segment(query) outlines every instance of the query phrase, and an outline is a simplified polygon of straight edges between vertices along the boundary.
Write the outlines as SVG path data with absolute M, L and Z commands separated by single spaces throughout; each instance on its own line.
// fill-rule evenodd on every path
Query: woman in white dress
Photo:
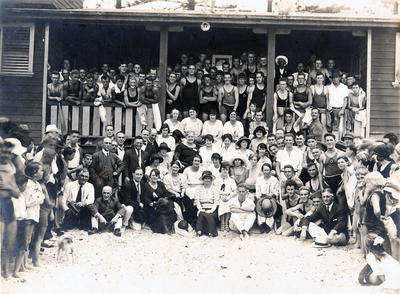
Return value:
M 218 216 L 221 222 L 221 231 L 229 231 L 230 209 L 229 204 L 229 200 L 236 195 L 237 186 L 235 180 L 229 176 L 229 172 L 230 166 L 228 163 L 223 163 L 221 166 L 221 171 L 215 182 L 220 191 L 220 199 L 218 211 Z
M 203 162 L 203 167 L 208 170 L 213 166 L 213 163 L 211 159 L 212 154 L 216 152 L 216 149 L 213 144 L 215 142 L 213 136 L 209 134 L 208 134 L 203 137 L 205 142 L 205 145 L 201 147 L 200 146 L 199 153 L 202 158 Z

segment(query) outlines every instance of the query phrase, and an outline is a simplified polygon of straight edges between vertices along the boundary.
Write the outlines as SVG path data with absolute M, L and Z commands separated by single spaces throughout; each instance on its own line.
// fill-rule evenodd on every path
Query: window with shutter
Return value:
M 5 75 L 33 75 L 33 63 L 34 41 L 34 24 L 0 24 L 1 31 L 0 32 L 0 74 Z

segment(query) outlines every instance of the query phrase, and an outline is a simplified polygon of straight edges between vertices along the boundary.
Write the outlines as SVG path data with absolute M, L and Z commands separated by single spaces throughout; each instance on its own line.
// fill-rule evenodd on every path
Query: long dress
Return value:
M 174 205 L 172 201 L 168 199 L 172 194 L 167 190 L 162 182 L 157 182 L 157 188 L 155 189 L 148 183 L 145 184 L 143 197 L 144 209 L 146 214 L 147 222 L 153 232 L 158 233 L 166 233 L 164 228 L 172 228 L 174 223 L 178 219 L 174 209 Z M 153 202 L 155 202 L 153 206 L 148 205 Z

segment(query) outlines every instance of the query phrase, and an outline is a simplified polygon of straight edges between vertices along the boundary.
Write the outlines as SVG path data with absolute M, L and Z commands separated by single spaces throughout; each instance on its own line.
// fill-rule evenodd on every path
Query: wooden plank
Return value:
M 58 107 L 56 105 L 52 105 L 50 108 L 50 124 L 57 124 L 57 116 L 58 118 L 57 113 Z
M 394 66 L 380 66 L 374 65 L 376 66 L 372 66 L 372 73 L 373 71 L 374 75 L 379 74 L 389 74 L 393 76 L 394 77 L 395 70 Z
M 114 128 L 115 132 L 121 131 L 122 127 L 122 107 L 118 107 L 120 106 L 114 108 Z
M 133 109 L 131 108 L 126 108 L 125 123 L 125 135 L 128 137 L 132 137 L 133 133 L 132 131 L 133 129 Z
M 387 73 L 374 73 L 371 78 L 371 80 L 380 81 L 388 81 L 393 82 L 394 76 L 393 74 Z
M 366 109 L 367 115 L 366 122 L 366 137 L 368 138 L 370 135 L 370 113 L 371 93 L 371 62 L 372 34 L 372 30 L 368 29 L 367 35 L 366 54 L 366 59 L 367 63 L 366 70 Z
M 164 121 L 165 117 L 166 94 L 166 85 L 167 77 L 166 77 L 168 53 L 168 29 L 166 26 L 162 26 L 160 32 L 160 37 L 159 60 L 159 70 L 160 90 L 159 94 L 160 92 L 159 106 L 161 114 L 161 120 Z
M 266 100 L 267 98 L 266 117 L 266 121 L 271 132 L 272 130 L 273 107 L 273 98 L 275 90 L 274 82 L 275 68 L 275 54 L 276 36 L 275 29 L 271 29 L 268 31 L 267 42 L 267 56 L 268 60 L 267 67 L 267 93 Z
M 392 126 L 396 126 L 400 125 L 400 117 L 394 118 L 384 118 L 380 117 L 382 118 L 376 118 L 373 120 L 371 120 L 371 126 L 388 126 L 388 127 Z
M 72 114 L 71 123 L 72 125 L 71 130 L 79 130 L 79 121 L 80 123 L 79 116 L 79 111 L 80 107 L 78 106 L 72 106 Z
M 377 101 L 375 102 L 370 102 L 373 104 L 378 103 L 376 104 L 383 103 L 399 103 L 399 97 L 393 96 L 378 95 L 374 95 L 372 98 L 373 101 Z
M 70 126 L 71 117 L 69 115 L 69 106 L 65 105 L 63 107 L 62 105 L 62 110 L 64 117 L 64 119 L 66 123 L 67 131 L 70 131 L 69 125 Z
M 93 126 L 92 135 L 95 136 L 100 136 L 100 122 L 99 109 L 98 107 L 94 107 L 93 110 L 93 119 L 92 117 Z
M 394 60 L 391 58 L 372 58 L 372 68 L 383 66 L 384 67 L 393 67 L 394 64 Z
M 112 107 L 105 107 L 106 112 L 107 124 L 113 124 L 112 117 Z M 105 124 L 103 127 L 104 131 L 105 129 Z
M 83 106 L 82 109 L 82 114 L 83 112 L 82 119 L 82 135 L 85 136 L 89 136 L 90 132 L 90 107 L 88 106 Z
M 400 88 L 388 88 L 380 89 L 372 88 L 371 90 L 371 94 L 372 96 L 377 95 L 391 96 L 400 97 Z M 400 101 L 399 102 L 400 104 Z
M 392 111 L 388 111 L 376 110 L 372 108 L 371 109 L 371 118 L 373 119 L 377 118 L 378 119 L 384 117 L 388 119 L 399 119 L 400 117 L 400 109 L 398 110 Z

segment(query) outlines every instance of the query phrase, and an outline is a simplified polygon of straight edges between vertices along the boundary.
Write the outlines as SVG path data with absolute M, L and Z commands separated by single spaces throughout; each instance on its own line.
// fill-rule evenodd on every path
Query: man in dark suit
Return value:
M 287 70 L 288 61 L 287 57 L 282 55 L 278 56 L 277 56 L 275 60 L 276 65 L 275 72 L 274 85 L 276 86 L 278 83 L 279 85 L 279 79 L 283 78 L 287 78 L 289 75 L 288 68 Z
M 334 195 L 331 189 L 327 187 L 322 194 L 322 205 L 311 215 L 301 220 L 302 230 L 302 235 L 305 236 L 305 230 L 307 230 L 312 237 L 316 239 L 315 245 L 328 246 L 331 244 L 336 245 L 346 245 L 348 239 L 347 226 L 348 216 L 347 211 L 343 205 L 334 202 Z M 323 223 L 323 227 L 320 227 L 314 223 L 321 219 Z
M 101 197 L 102 193 L 102 188 L 105 186 L 110 186 L 114 188 L 118 185 L 118 177 L 124 169 L 124 163 L 120 160 L 116 154 L 110 152 L 111 148 L 112 140 L 107 137 L 103 139 L 103 143 L 102 150 L 94 153 L 93 156 L 92 166 L 94 173 L 92 176 L 93 184 L 95 188 L 96 197 Z
M 147 130 L 148 129 L 143 129 L 142 132 L 143 143 L 142 150 L 146 152 L 148 155 L 150 157 L 158 151 L 158 145 L 156 142 L 157 130 L 155 129 L 151 129 L 151 131 Z
M 124 169 L 123 174 L 123 178 L 125 181 L 125 183 L 131 181 L 133 177 L 134 172 L 138 167 L 144 170 L 146 162 L 148 158 L 148 153 L 142 150 L 143 142 L 143 138 L 139 136 L 138 136 L 134 138 L 134 148 L 125 151 L 124 159 L 123 160 L 125 168 Z
M 133 173 L 133 177 L 132 181 L 127 182 L 123 187 L 121 191 L 121 200 L 120 198 L 121 203 L 127 206 L 133 206 L 133 211 L 132 218 L 134 222 L 141 224 L 145 223 L 145 215 L 143 207 L 144 207 L 142 200 L 144 191 L 144 184 L 142 180 L 143 178 L 143 170 L 138 166 Z

